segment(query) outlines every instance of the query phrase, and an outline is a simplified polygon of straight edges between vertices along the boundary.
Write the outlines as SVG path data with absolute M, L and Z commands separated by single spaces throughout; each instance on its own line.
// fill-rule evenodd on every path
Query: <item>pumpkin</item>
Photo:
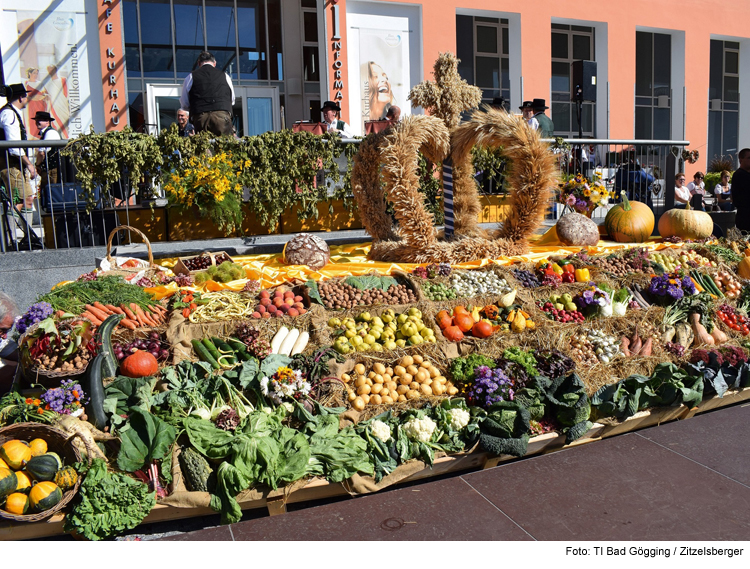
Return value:
M 20 470 L 28 460 L 32 459 L 32 450 L 26 442 L 14 439 L 6 442 L 0 447 L 0 457 L 12 470 Z
M 22 493 L 13 493 L 8 496 L 4 506 L 4 510 L 11 514 L 18 515 L 25 515 L 29 507 L 29 497 Z
M 639 243 L 646 241 L 652 234 L 655 223 L 653 211 L 644 203 L 629 200 L 623 192 L 623 202 L 612 207 L 607 214 L 604 223 L 608 236 L 616 242 Z
M 43 481 L 33 486 L 29 494 L 29 505 L 31 510 L 36 513 L 48 510 L 58 504 L 62 499 L 63 495 L 61 490 L 54 482 L 48 481 Z
M 450 313 L 446 310 L 442 310 L 438 312 L 436 316 L 436 320 L 439 321 L 445 317 L 451 318 L 451 317 Z
M 9 469 L 0 468 L 0 498 L 9 494 L 13 493 L 17 488 L 18 480 L 14 472 Z
M 10 468 L 4 460 L 0 458 L 0 468 L 4 468 L 10 470 Z
M 29 476 L 26 472 L 22 471 L 16 471 L 15 474 L 17 481 L 16 492 L 28 493 L 32 486 L 32 482 Z
M 283 252 L 284 261 L 288 264 L 293 265 L 305 265 L 312 269 L 319 269 L 326 265 L 330 260 L 330 251 L 326 242 L 321 238 L 311 234 L 303 233 L 295 236 L 286 243 Z
M 68 490 L 74 487 L 78 479 L 78 475 L 74 468 L 70 466 L 66 466 L 57 472 L 55 479 L 55 483 L 64 491 Z
M 120 372 L 127 377 L 134 378 L 146 377 L 154 375 L 158 372 L 158 361 L 151 353 L 144 351 L 138 350 L 123 360 L 120 367 Z
M 746 256 L 740 262 L 738 266 L 738 270 L 737 271 L 740 277 L 744 279 L 750 279 L 750 257 Z
M 466 309 L 466 307 L 462 305 L 459 305 L 453 308 L 453 315 L 462 314 L 460 313 L 469 314 L 471 313 Z
M 460 329 L 462 333 L 470 332 L 475 323 L 474 320 L 470 314 L 466 313 L 459 313 L 454 316 L 454 322 L 456 326 Z
M 481 320 L 475 323 L 471 331 L 473 336 L 479 338 L 486 338 L 492 335 L 493 331 L 493 326 L 486 320 Z
M 38 481 L 50 481 L 54 480 L 56 474 L 62 465 L 60 458 L 54 453 L 49 453 L 36 457 L 34 457 L 26 463 L 25 470 L 31 477 Z
M 455 326 L 450 326 L 443 330 L 442 332 L 444 336 L 448 341 L 455 342 L 460 342 L 464 337 L 463 333 L 459 327 L 454 325 Z
M 684 209 L 671 209 L 662 214 L 659 220 L 658 227 L 659 234 L 663 237 L 677 236 L 683 239 L 691 239 L 693 240 L 706 238 L 712 235 L 714 225 L 713 221 L 708 213 L 691 209 L 689 202 Z
M 31 441 L 29 445 L 31 449 L 32 457 L 43 455 L 47 452 L 48 448 L 46 441 L 40 438 L 38 438 Z
M 440 329 L 442 330 L 452 325 L 453 325 L 453 319 L 446 313 L 441 316 L 439 315 L 437 318 L 437 322 Z

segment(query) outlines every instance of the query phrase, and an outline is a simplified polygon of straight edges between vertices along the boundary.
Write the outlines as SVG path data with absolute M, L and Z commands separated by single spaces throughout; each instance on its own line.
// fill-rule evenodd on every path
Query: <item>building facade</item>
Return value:
M 51 4 L 41 0 L 0 0 L 2 15 L 0 42 L 5 83 L 24 82 L 32 94 L 29 113 L 44 109 L 55 113 L 64 135 L 75 136 L 93 125 L 96 130 L 120 129 L 127 124 L 142 132 L 157 132 L 175 120 L 180 87 L 200 51 L 208 49 L 232 79 L 236 91 L 235 128 L 240 135 L 291 127 L 298 120 L 319 120 L 321 102 L 332 98 L 342 105 L 342 117 L 360 134 L 366 120 L 382 118 L 390 105 L 400 106 L 403 116 L 414 112 L 407 98 L 411 87 L 432 75 L 432 65 L 440 52 L 453 51 L 461 60 L 459 71 L 465 80 L 482 88 L 485 103 L 502 96 L 514 112 L 525 99 L 545 98 L 558 136 L 577 136 L 579 129 L 578 106 L 570 99 L 578 78 L 586 82 L 588 97 L 581 105 L 580 128 L 585 137 L 625 139 L 690 140 L 690 148 L 699 150 L 703 167 L 714 156 L 729 155 L 750 144 L 750 110 L 740 94 L 750 92 L 750 33 L 747 29 L 750 4 L 707 3 L 699 0 L 662 0 L 658 3 L 635 0 L 625 3 L 485 0 L 410 2 L 383 0 L 60 0 Z M 594 61 L 596 73 L 577 78 L 572 71 L 576 61 Z

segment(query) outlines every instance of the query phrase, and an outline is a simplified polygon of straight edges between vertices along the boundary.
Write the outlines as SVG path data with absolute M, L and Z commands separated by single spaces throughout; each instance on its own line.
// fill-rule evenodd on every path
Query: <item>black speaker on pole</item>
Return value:
M 571 64 L 572 69 L 571 100 L 574 101 L 580 97 L 580 100 L 596 102 L 597 80 L 597 66 L 595 61 L 577 60 Z M 576 87 L 580 87 L 581 95 L 577 97 Z

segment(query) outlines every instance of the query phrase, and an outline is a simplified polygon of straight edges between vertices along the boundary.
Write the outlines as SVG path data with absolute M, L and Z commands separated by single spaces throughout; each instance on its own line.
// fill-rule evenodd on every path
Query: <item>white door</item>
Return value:
M 279 87 L 265 87 L 235 86 L 235 103 L 233 107 L 234 125 L 238 136 L 250 136 L 269 131 L 278 131 L 281 127 Z M 156 134 L 176 121 L 176 113 L 180 106 L 179 99 L 182 85 L 166 85 L 148 84 L 147 89 L 147 133 Z

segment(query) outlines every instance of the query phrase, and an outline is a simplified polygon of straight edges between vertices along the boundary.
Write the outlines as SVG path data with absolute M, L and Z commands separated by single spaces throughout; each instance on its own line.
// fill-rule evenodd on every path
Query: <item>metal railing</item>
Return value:
M 50 167 L 50 152 L 44 154 L 41 164 L 42 175 L 29 181 L 17 157 L 10 153 L 11 149 L 21 148 L 34 154 L 37 149 L 59 150 L 67 144 L 67 140 L 0 142 L 0 165 L 4 157 L 11 168 L 0 168 L 0 252 L 21 251 L 54 248 L 81 248 L 91 246 L 104 246 L 110 232 L 119 225 L 129 225 L 134 211 L 145 207 L 136 193 L 137 187 L 124 178 L 109 188 L 99 190 L 92 208 L 86 201 L 69 161 L 61 156 L 59 168 Z M 683 165 L 681 158 L 682 150 L 688 145 L 688 141 L 580 139 L 565 139 L 561 145 L 549 140 L 564 176 L 580 173 L 590 178 L 598 171 L 606 187 L 616 193 L 624 190 L 630 198 L 647 203 L 657 215 L 674 206 L 674 175 Z M 31 184 L 37 194 L 33 199 L 24 199 L 24 192 L 17 184 L 19 172 L 24 174 L 27 183 Z M 596 221 L 602 221 L 608 210 L 619 198 L 605 207 L 597 208 L 591 216 Z M 565 206 L 553 201 L 550 223 L 564 213 Z M 332 193 L 330 181 L 322 171 L 318 183 L 327 183 Z M 359 139 L 343 139 L 342 144 L 360 143 Z M 339 166 L 345 168 L 347 164 L 343 158 Z M 49 174 L 56 169 L 56 177 Z M 14 164 L 16 168 L 15 177 L 12 171 Z M 692 178 L 692 170 L 687 177 Z

